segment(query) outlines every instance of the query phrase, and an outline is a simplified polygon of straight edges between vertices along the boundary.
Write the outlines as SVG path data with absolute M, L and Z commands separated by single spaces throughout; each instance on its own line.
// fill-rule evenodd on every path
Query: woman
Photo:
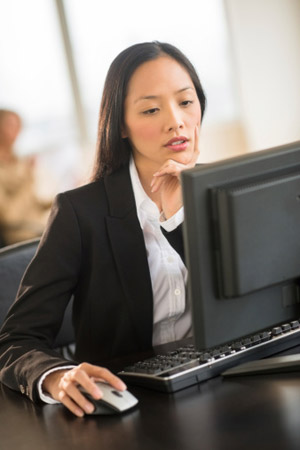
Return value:
M 95 399 L 102 397 L 93 380 L 102 379 L 110 383 L 117 389 L 125 389 L 123 382 L 101 366 L 112 358 L 150 348 L 154 345 L 183 338 L 191 334 L 191 319 L 184 293 L 186 269 L 182 260 L 183 250 L 181 227 L 183 212 L 179 178 L 181 171 L 194 166 L 198 155 L 198 131 L 205 107 L 205 98 L 200 82 L 192 65 L 180 51 L 171 45 L 154 42 L 134 45 L 121 53 L 112 63 L 107 76 L 100 110 L 98 152 L 92 184 L 58 195 L 38 251 L 27 272 L 20 288 L 17 301 L 10 311 L 0 337 L 0 380 L 12 389 L 25 391 L 32 400 L 59 401 L 79 417 L 91 412 L 93 408 L 77 388 L 82 385 Z M 76 340 L 76 362 L 89 361 L 78 365 L 62 359 L 51 347 L 71 294 L 75 294 L 73 315 Z

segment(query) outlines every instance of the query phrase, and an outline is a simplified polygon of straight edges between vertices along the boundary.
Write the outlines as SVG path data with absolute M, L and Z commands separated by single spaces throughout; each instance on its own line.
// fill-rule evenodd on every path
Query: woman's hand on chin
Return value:
M 185 164 L 176 161 L 172 159 L 167 160 L 157 172 L 153 174 L 153 178 L 151 184 L 151 192 L 160 194 L 162 212 L 167 219 L 173 216 L 182 206 L 182 194 L 180 180 L 180 173 L 184 170 L 194 167 L 197 161 L 199 154 L 199 130 L 197 125 L 195 128 L 194 149 L 191 160 Z

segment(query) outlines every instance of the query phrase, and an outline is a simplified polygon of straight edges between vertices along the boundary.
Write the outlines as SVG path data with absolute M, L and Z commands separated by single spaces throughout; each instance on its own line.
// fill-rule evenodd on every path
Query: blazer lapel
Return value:
M 111 175 L 105 177 L 104 181 L 109 204 L 110 215 L 106 219 L 108 233 L 121 283 L 124 291 L 137 333 L 140 345 L 142 350 L 149 349 L 152 345 L 153 319 L 153 301 L 152 288 L 143 233 L 136 212 L 135 202 L 128 167 L 127 165 Z

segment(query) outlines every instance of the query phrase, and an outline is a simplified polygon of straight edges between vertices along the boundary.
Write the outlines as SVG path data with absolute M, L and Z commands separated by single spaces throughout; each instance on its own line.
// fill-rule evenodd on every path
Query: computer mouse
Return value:
M 135 406 L 138 402 L 137 398 L 132 395 L 128 390 L 122 391 L 117 390 L 109 384 L 104 382 L 95 382 L 103 394 L 102 398 L 98 400 L 95 399 L 82 388 L 80 390 L 86 397 L 95 407 L 95 408 L 91 415 L 103 415 L 120 414 Z

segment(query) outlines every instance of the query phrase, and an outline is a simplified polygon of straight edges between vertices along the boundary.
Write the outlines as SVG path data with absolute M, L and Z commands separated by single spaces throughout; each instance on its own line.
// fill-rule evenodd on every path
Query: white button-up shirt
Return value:
M 164 344 L 168 342 L 175 341 L 187 337 L 191 335 L 191 314 L 189 306 L 186 301 L 185 288 L 187 277 L 187 270 L 180 256 L 169 243 L 167 239 L 162 232 L 161 226 L 168 232 L 173 230 L 183 222 L 183 207 L 174 216 L 163 222 L 160 221 L 160 213 L 158 207 L 146 194 L 141 184 L 133 158 L 131 158 L 130 165 L 130 173 L 134 194 L 138 218 L 143 232 L 147 254 L 153 293 L 154 309 L 153 337 L 152 341 L 154 345 Z

